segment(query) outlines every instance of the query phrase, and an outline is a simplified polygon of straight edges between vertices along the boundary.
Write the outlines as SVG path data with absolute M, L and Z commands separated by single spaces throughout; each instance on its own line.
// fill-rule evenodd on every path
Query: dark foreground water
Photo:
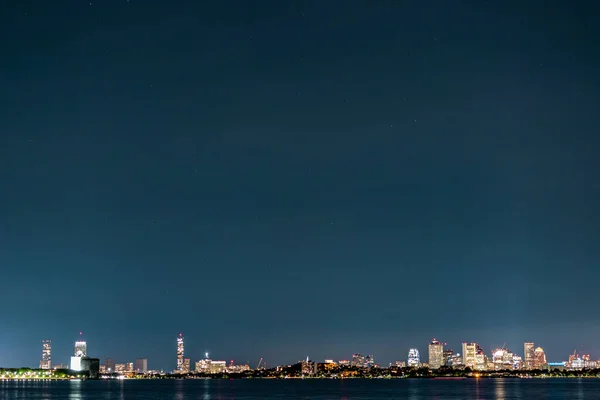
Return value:
M 82 399 L 170 399 L 185 400 L 189 399 L 212 400 L 299 399 L 407 399 L 411 400 L 424 399 L 446 400 L 461 399 L 525 399 L 529 400 L 560 399 L 600 399 L 600 379 L 570 379 L 566 380 L 552 379 L 531 379 L 527 380 L 511 379 L 494 379 L 451 381 L 401 379 L 387 380 L 352 380 L 171 380 L 56 382 L 28 382 L 0 381 L 0 399 L 44 399 L 48 400 L 63 399 L 71 400 Z

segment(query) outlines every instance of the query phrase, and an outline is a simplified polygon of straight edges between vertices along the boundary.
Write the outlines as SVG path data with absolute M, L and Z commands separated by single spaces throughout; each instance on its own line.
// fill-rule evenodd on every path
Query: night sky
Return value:
M 354 351 L 374 355 L 381 364 L 406 358 L 409 347 L 418 347 L 426 360 L 427 341 L 436 336 L 458 352 L 462 341 L 477 341 L 487 353 L 503 344 L 522 355 L 524 340 L 544 347 L 549 361 L 562 361 L 576 348 L 600 358 L 598 304 L 600 221 L 599 148 L 600 118 L 600 6 L 590 1 L 389 1 L 321 0 L 309 1 L 7 0 L 0 14 L 0 285 L 0 366 L 38 366 L 42 339 L 53 340 L 53 363 L 66 363 L 81 330 L 91 356 L 124 362 L 147 356 L 150 369 L 174 369 L 176 335 L 185 334 L 187 356 L 194 362 L 208 350 L 213 358 L 256 363 L 261 356 L 271 365 L 303 359 L 349 358 Z

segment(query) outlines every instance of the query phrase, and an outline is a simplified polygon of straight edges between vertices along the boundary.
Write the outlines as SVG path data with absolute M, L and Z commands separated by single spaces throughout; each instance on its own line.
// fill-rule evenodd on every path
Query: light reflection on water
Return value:
M 506 399 L 505 386 L 505 380 L 501 378 L 502 379 L 496 379 L 495 382 L 495 391 L 494 395 L 495 395 L 494 399 L 499 400 L 504 400 Z
M 70 387 L 69 396 L 69 400 L 79 400 L 83 399 L 81 391 L 82 387 L 82 382 L 80 381 L 69 381 Z
M 332 399 L 349 400 L 385 400 L 389 399 L 426 400 L 555 400 L 572 399 L 577 400 L 600 399 L 600 379 L 473 379 L 446 381 L 417 379 L 369 380 L 350 379 L 342 381 L 326 380 L 220 380 L 92 381 L 33 382 L 13 381 L 0 382 L 0 400 L 142 400 L 272 400 L 295 399 L 326 400 Z

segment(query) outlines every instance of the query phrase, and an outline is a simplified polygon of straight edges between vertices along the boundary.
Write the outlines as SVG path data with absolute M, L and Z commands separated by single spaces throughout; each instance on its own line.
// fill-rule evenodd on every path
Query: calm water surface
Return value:
M 600 379 L 550 379 L 542 380 L 496 379 L 448 381 L 396 379 L 392 380 L 212 380 L 114 381 L 54 382 L 0 382 L 0 399 L 44 399 L 48 400 L 63 399 L 71 400 L 90 399 L 170 399 L 185 400 L 189 399 L 212 400 L 299 399 L 337 399 L 341 400 L 360 399 L 407 399 L 411 400 L 424 399 L 446 400 L 461 399 L 525 399 L 529 400 L 560 399 L 600 399 Z

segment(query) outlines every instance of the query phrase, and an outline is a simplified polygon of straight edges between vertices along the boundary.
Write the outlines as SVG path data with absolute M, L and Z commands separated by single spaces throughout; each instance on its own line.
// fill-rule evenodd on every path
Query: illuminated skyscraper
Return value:
M 533 365 L 535 369 L 540 369 L 544 368 L 547 364 L 546 358 L 544 350 L 540 347 L 539 347 L 535 349 L 534 354 L 534 361 Z
M 74 348 L 74 356 L 71 357 L 70 368 L 71 370 L 78 371 L 82 371 L 82 365 L 81 363 L 83 358 L 87 357 L 87 345 L 85 341 L 76 341 Z
M 191 360 L 188 358 L 184 358 L 183 367 L 182 373 L 188 373 L 190 372 L 191 364 Z
M 444 365 L 443 352 L 443 344 L 434 338 L 429 344 L 429 359 L 428 364 L 429 362 L 429 368 L 433 369 L 437 369 Z
M 85 341 L 77 341 L 76 343 L 75 341 L 74 355 L 77 357 L 86 357 L 87 355 L 87 345 Z
M 472 369 L 474 369 L 476 365 L 476 357 L 478 344 L 474 343 L 462 343 L 462 349 L 463 365 Z
M 531 369 L 533 368 L 534 360 L 534 354 L 535 352 L 534 347 L 534 343 L 532 342 L 525 342 L 524 345 L 524 365 L 526 369 Z
M 51 341 L 49 340 L 43 340 L 42 343 L 42 357 L 40 363 L 40 369 L 48 370 L 51 369 Z
M 184 372 L 184 339 L 182 335 L 181 333 L 177 339 L 177 372 L 182 373 Z M 189 369 L 188 367 L 188 371 L 189 373 Z
M 421 365 L 420 361 L 420 357 L 418 349 L 412 347 L 409 351 L 408 355 L 407 364 L 408 367 L 418 367 Z

